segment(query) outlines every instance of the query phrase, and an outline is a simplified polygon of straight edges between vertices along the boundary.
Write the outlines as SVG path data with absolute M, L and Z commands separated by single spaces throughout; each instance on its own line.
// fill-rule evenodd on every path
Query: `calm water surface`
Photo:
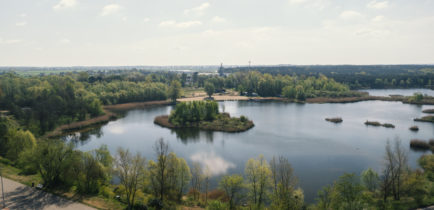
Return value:
M 171 150 L 187 160 L 190 164 L 194 161 L 200 162 L 203 166 L 208 165 L 214 175 L 213 184 L 216 188 L 219 177 L 225 174 L 242 173 L 247 160 L 263 154 L 268 161 L 274 156 L 283 155 L 289 159 L 299 180 L 299 185 L 304 189 L 306 202 L 313 202 L 317 191 L 324 186 L 331 183 L 345 172 L 353 172 L 358 174 L 369 167 L 380 172 L 382 165 L 382 159 L 387 140 L 399 138 L 407 149 L 411 138 L 418 138 L 427 140 L 434 137 L 434 124 L 418 122 L 413 122 L 413 118 L 423 116 L 422 109 L 434 108 L 434 106 L 420 106 L 404 104 L 397 102 L 370 101 L 345 104 L 300 104 L 276 102 L 267 102 L 229 101 L 220 103 L 220 108 L 234 116 L 246 115 L 255 122 L 255 127 L 246 132 L 233 134 L 220 132 L 209 132 L 190 130 L 182 132 L 176 132 L 154 125 L 153 120 L 155 116 L 169 113 L 172 107 L 168 106 L 148 108 L 140 110 L 129 111 L 124 118 L 111 122 L 104 126 L 89 133 L 84 134 L 80 137 L 87 140 L 79 141 L 78 148 L 85 151 L 92 150 L 103 144 L 107 144 L 113 155 L 119 146 L 143 153 L 148 159 L 154 159 L 153 145 L 157 139 L 162 138 L 169 142 Z M 368 127 L 363 124 L 367 120 L 375 120 L 383 123 L 387 122 L 396 125 L 395 129 L 379 127 Z M 417 168 L 417 158 L 424 153 L 409 150 L 409 161 L 412 168 Z M 343 117 L 343 123 L 337 124 L 326 122 L 323 118 L 336 116 Z M 408 128 L 414 124 L 420 127 L 420 132 L 411 132 Z

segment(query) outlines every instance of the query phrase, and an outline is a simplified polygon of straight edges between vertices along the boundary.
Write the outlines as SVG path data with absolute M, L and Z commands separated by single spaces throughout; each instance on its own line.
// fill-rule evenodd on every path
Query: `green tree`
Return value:
M 434 154 L 425 154 L 420 157 L 418 161 L 420 166 L 424 169 L 424 173 L 425 173 L 429 181 L 434 182 Z
M 296 92 L 294 87 L 290 86 L 287 86 L 283 88 L 282 93 L 283 96 L 289 99 L 295 99 L 296 97 Z
M 127 150 L 119 148 L 117 154 L 117 158 L 115 162 L 115 170 L 116 174 L 119 178 L 120 184 L 124 187 L 126 196 L 127 204 L 128 205 L 127 209 L 132 209 L 135 203 L 136 195 L 139 190 L 144 182 L 145 177 L 146 159 L 138 153 L 134 156 Z
M 169 199 L 175 201 L 180 202 L 182 198 L 183 192 L 185 192 L 187 188 L 191 178 L 190 168 L 186 162 L 183 158 L 178 158 L 175 153 L 171 152 L 168 157 L 167 170 L 167 178 L 166 178 L 168 185 L 167 190 Z
M 246 178 L 248 182 L 249 195 L 256 209 L 260 209 L 264 203 L 266 198 L 267 190 L 271 183 L 270 177 L 271 175 L 271 171 L 269 166 L 267 162 L 261 154 L 257 159 L 249 159 L 245 167 L 245 172 Z
M 318 190 L 317 203 L 316 207 L 321 210 L 327 210 L 331 209 L 331 207 L 333 199 L 333 187 L 329 185 L 328 185 L 324 187 L 319 191 Z
M 293 174 L 293 170 L 287 158 L 280 156 L 277 160 L 274 156 L 270 163 L 273 193 L 272 196 L 272 207 L 276 209 L 296 209 L 299 204 L 297 204 L 294 194 L 295 190 L 295 186 L 297 183 L 297 179 Z
M 31 149 L 36 146 L 36 140 L 32 133 L 29 131 L 18 130 L 14 130 L 10 132 L 9 133 L 7 148 L 7 152 L 6 157 L 12 161 L 16 161 L 18 158 L 21 152 L 27 149 Z
M 73 179 L 72 175 L 75 168 L 74 165 L 79 162 L 79 154 L 73 150 L 74 147 L 72 143 L 67 144 L 57 139 L 51 140 L 45 140 L 39 141 L 35 149 L 29 164 L 33 164 L 38 171 L 42 178 L 46 187 L 49 188 L 67 186 L 71 184 Z
M 377 189 L 379 182 L 379 177 L 377 173 L 373 170 L 370 168 L 368 168 L 368 169 L 362 172 L 361 176 L 361 180 L 363 184 L 369 191 L 373 192 Z
M 87 194 L 93 194 L 98 193 L 100 188 L 100 184 L 104 183 L 106 179 L 106 174 L 104 170 L 104 166 L 90 153 L 84 152 L 81 157 L 81 161 L 79 167 L 79 174 L 77 178 L 77 188 L 80 193 Z
M 198 200 L 200 196 L 202 185 L 204 178 L 203 172 L 202 168 L 200 164 L 196 162 L 194 162 L 191 171 L 192 176 L 191 177 L 191 182 L 193 193 L 193 198 L 194 200 Z
M 166 196 L 167 196 L 167 192 L 170 185 L 169 180 L 168 180 L 170 176 L 169 171 L 170 162 L 169 157 L 169 146 L 162 138 L 155 142 L 154 149 L 156 157 L 156 162 L 150 160 L 149 169 L 151 179 L 151 183 L 155 197 L 159 198 L 159 200 L 163 203 Z
M 205 84 L 204 88 L 206 92 L 209 97 L 210 99 L 211 97 L 214 93 L 215 92 L 215 88 L 213 84 L 210 82 L 205 82 Z
M 235 209 L 237 205 L 241 190 L 244 188 L 243 181 L 243 177 L 239 175 L 234 174 L 229 176 L 224 176 L 221 180 L 219 184 L 220 188 L 225 191 L 229 199 L 229 209 L 231 210 Z
M 172 102 L 176 103 L 176 99 L 180 97 L 182 95 L 181 84 L 178 80 L 173 80 L 170 85 L 168 92 L 168 95 Z
M 361 200 L 363 188 L 359 181 L 360 179 L 354 174 L 350 174 L 346 173 L 338 179 L 335 184 L 336 195 L 334 202 L 333 208 L 340 209 L 362 209 L 363 205 L 362 200 Z

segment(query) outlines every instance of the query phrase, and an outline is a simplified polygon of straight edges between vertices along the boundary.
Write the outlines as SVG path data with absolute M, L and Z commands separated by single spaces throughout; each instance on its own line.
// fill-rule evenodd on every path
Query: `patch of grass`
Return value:
M 410 148 L 417 150 L 423 150 L 421 151 L 429 150 L 431 147 L 429 143 L 425 141 L 417 139 L 412 139 L 410 142 Z
M 12 180 L 19 182 L 28 186 L 32 186 L 32 183 L 39 184 L 37 183 L 42 183 L 42 179 L 39 174 L 31 175 L 24 175 L 23 171 L 22 170 L 11 165 L 9 160 L 2 157 L 0 157 L 0 162 L 1 172 L 3 176 Z
M 375 127 L 382 126 L 388 128 L 395 128 L 395 126 L 394 125 L 390 123 L 386 123 L 382 124 L 380 122 L 376 121 L 367 121 L 366 120 L 365 125 L 370 126 L 377 126 Z
M 429 122 L 434 123 L 434 115 L 428 115 L 430 116 L 425 116 L 421 118 L 417 118 L 413 120 L 415 121 L 424 122 Z
M 369 126 L 367 125 L 372 126 L 381 126 L 382 124 L 380 122 L 376 121 L 367 121 L 366 120 L 365 125 Z
M 427 109 L 425 110 L 421 111 L 424 113 L 434 114 L 434 109 Z
M 388 123 L 386 123 L 382 124 L 383 127 L 390 128 L 394 128 L 396 127 L 392 124 Z
M 335 123 L 339 123 L 343 122 L 342 118 L 338 117 L 334 117 L 336 118 L 327 118 L 324 120 Z

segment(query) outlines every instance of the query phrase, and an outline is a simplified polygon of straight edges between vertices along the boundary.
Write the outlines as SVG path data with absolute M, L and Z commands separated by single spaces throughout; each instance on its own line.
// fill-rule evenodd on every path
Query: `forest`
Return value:
M 274 75 L 294 75 L 315 76 L 324 75 L 335 80 L 336 81 L 347 85 L 352 89 L 363 89 L 402 88 L 434 88 L 434 65 L 315 65 L 301 66 L 283 65 L 281 66 L 265 66 L 241 67 L 225 68 L 224 73 L 245 72 L 253 70 Z

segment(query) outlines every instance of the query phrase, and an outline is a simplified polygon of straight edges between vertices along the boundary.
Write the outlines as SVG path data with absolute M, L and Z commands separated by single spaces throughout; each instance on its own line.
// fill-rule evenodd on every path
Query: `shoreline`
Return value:
M 88 128 L 88 127 L 100 125 L 116 119 L 121 115 L 114 113 L 155 106 L 171 105 L 173 103 L 168 100 L 157 101 L 135 102 L 111 105 L 106 105 L 103 107 L 105 114 L 97 117 L 82 121 L 80 121 L 62 125 L 44 135 L 44 137 L 51 138 L 61 136 L 70 132 L 76 132 Z M 354 97 L 330 98 L 325 97 L 309 98 L 304 101 L 290 100 L 285 98 L 275 97 L 252 97 L 244 96 L 222 95 L 215 95 L 213 97 L 215 101 L 274 101 L 294 103 L 310 103 L 314 104 L 331 103 L 352 103 L 366 101 L 374 101 L 376 100 L 380 101 L 401 102 L 405 104 L 426 105 L 434 105 L 434 100 L 424 100 L 420 102 L 411 102 L 405 97 L 370 96 Z M 181 98 L 176 101 L 181 102 L 196 101 L 205 100 L 206 96 Z

